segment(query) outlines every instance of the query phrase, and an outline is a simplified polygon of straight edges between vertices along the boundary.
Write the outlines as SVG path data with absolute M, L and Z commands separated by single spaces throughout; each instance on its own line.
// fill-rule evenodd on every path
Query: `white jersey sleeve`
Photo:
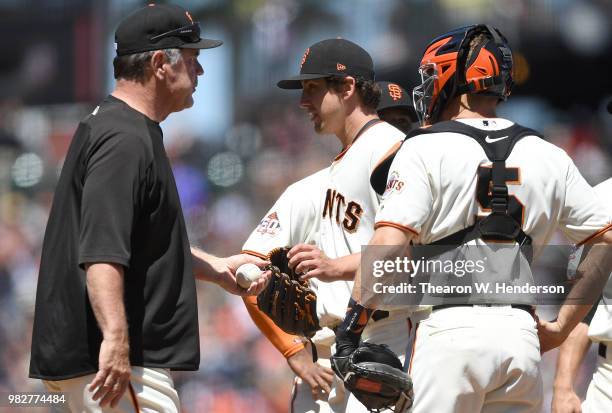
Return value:
M 389 170 L 386 188 L 382 198 L 382 202 L 377 214 L 375 227 L 386 225 L 410 232 L 418 237 L 422 230 L 422 227 L 432 212 L 434 196 L 429 174 L 425 167 L 425 161 L 422 157 L 422 152 L 417 149 L 419 142 L 415 146 L 414 141 L 410 140 L 403 144 L 395 157 Z
M 612 215 L 612 210 L 609 209 L 610 203 L 603 203 L 601 188 L 607 187 L 610 189 L 612 185 L 607 183 L 609 180 L 597 186 L 597 190 L 589 185 L 578 170 L 571 159 L 567 157 L 568 170 L 567 173 L 567 182 L 564 207 L 561 215 L 560 224 L 561 228 L 567 237 L 574 243 L 582 243 L 598 233 L 601 228 L 601 215 Z
M 262 257 L 267 255 L 270 250 L 281 247 L 290 247 L 300 243 L 317 243 L 320 218 L 320 198 L 321 188 L 328 172 L 328 167 L 289 186 L 262 219 L 259 224 L 252 232 L 242 247 L 244 253 L 248 253 Z
M 589 326 L 588 335 L 594 342 L 612 342 L 612 273 L 604 289 L 602 298 L 597 307 L 597 309 Z M 610 213 L 612 213 L 612 178 L 601 183 L 594 188 L 602 202 Z

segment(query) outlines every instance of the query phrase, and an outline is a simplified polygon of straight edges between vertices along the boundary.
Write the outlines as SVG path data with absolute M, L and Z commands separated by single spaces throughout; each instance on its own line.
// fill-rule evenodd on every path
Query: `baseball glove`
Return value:
M 269 264 L 267 269 L 272 272 L 272 277 L 265 290 L 260 293 L 257 298 L 258 308 L 263 312 L 278 326 L 285 332 L 310 338 L 320 329 L 319 322 L 316 311 L 316 294 L 310 287 L 307 281 L 300 281 L 298 276 L 288 265 L 287 253 L 290 248 L 278 248 L 271 251 L 268 255 Z
M 413 395 L 411 378 L 402 369 L 402 364 L 398 357 L 385 345 L 362 342 L 356 350 L 349 355 L 344 357 L 331 356 L 332 367 L 335 372 L 343 381 L 346 389 L 350 391 L 362 404 L 372 412 L 378 412 L 386 408 L 395 407 L 395 413 L 406 411 L 412 404 Z

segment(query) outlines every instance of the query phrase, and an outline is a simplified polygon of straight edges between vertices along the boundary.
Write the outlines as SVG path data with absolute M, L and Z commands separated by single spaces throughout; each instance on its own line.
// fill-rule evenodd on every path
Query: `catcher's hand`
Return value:
M 289 248 L 280 248 L 270 251 L 268 258 L 271 264 L 266 268 L 272 272 L 271 279 L 266 287 L 257 297 L 258 308 L 267 315 L 277 325 L 284 331 L 288 333 L 308 337 L 312 337 L 320 328 L 319 322 L 316 311 L 316 294 L 310 287 L 307 281 L 300 281 L 299 276 L 289 267 L 287 255 Z
M 349 355 L 341 356 L 335 355 L 331 357 L 331 362 L 334 372 L 343 380 L 346 389 L 352 393 L 361 403 L 371 411 L 379 411 L 386 408 L 401 406 L 396 412 L 408 409 L 412 403 L 413 396 L 411 379 L 402 369 L 402 364 L 398 357 L 385 345 L 362 342 L 356 350 Z

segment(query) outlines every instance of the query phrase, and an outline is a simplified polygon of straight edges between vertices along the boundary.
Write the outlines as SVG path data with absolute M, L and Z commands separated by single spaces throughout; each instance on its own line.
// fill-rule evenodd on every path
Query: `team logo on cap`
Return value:
M 346 70 L 346 66 L 344 64 L 338 63 L 337 64 L 337 69 L 338 71 L 342 71 Z
M 272 212 L 271 214 L 262 219 L 256 230 L 259 233 L 263 235 L 268 235 L 275 236 L 281 229 L 280 220 L 279 222 L 278 216 L 276 212 Z
M 194 22 L 193 20 L 192 17 L 188 11 L 185 11 L 185 13 L 187 17 L 191 23 L 192 25 Z
M 310 52 L 310 48 L 307 48 L 301 60 L 300 66 L 300 70 L 304 64 L 305 63 L 308 56 Z
M 388 89 L 390 97 L 395 101 L 400 100 L 402 97 L 402 91 L 401 87 L 396 84 L 392 83 L 388 84 Z

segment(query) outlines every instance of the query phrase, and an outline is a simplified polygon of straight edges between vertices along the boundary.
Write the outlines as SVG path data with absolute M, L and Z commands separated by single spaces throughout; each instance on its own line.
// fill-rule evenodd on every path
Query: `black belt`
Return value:
M 598 350 L 598 355 L 604 358 L 606 358 L 607 352 L 607 345 L 603 343 L 599 343 Z
M 372 318 L 374 322 L 376 322 L 389 317 L 389 312 L 384 310 L 377 310 L 372 313 L 371 318 Z
M 497 307 L 505 304 L 445 304 L 443 305 L 434 305 L 431 310 L 436 310 L 449 308 L 456 307 L 472 307 L 476 306 L 493 307 Z M 510 307 L 520 309 L 527 312 L 533 316 L 534 312 L 533 307 L 529 305 L 515 304 L 510 304 Z

